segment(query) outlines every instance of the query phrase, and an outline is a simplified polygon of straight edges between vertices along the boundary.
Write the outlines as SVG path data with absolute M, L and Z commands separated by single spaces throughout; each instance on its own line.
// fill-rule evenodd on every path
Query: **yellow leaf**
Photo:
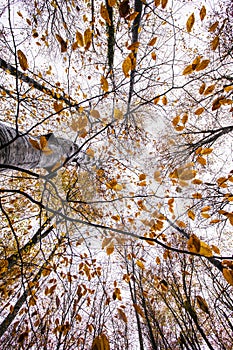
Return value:
M 77 121 L 76 127 L 77 125 L 77 130 L 81 130 L 85 128 L 88 124 L 88 120 L 86 116 L 80 116 Z
M 117 120 L 122 120 L 124 116 L 122 111 L 119 109 L 115 109 L 114 112 L 114 118 Z
M 206 84 L 204 83 L 200 86 L 199 90 L 199 94 L 203 94 L 204 90 L 205 90 Z
M 200 214 L 202 215 L 201 216 L 206 219 L 210 218 L 210 214 L 204 212 Z
M 136 263 L 139 268 L 144 269 L 145 269 L 145 266 L 143 262 L 139 260 L 137 260 Z
M 188 210 L 188 217 L 193 220 L 195 219 L 195 214 L 192 210 Z
M 202 114 L 204 110 L 204 109 L 205 108 L 201 107 L 199 108 L 194 112 L 196 116 L 197 114 L 198 116 Z
M 132 64 L 131 60 L 129 56 L 127 56 L 123 62 L 122 67 L 123 72 L 125 76 L 125 77 L 129 77 L 129 73 L 132 68 Z
M 100 14 L 102 18 L 106 21 L 109 26 L 111 26 L 111 22 L 109 16 L 108 10 L 107 9 L 103 3 L 101 3 Z
M 59 34 L 55 34 L 55 36 L 60 45 L 61 49 L 61 51 L 62 53 L 67 51 L 67 43 Z
M 100 118 L 100 114 L 98 110 L 92 110 L 91 109 L 90 114 L 93 118 L 99 119 Z
M 207 257 L 212 257 L 213 255 L 213 253 L 211 247 L 206 243 L 202 241 L 200 241 L 201 245 L 200 244 L 200 249 L 199 254 L 200 254 Z
M 93 149 L 89 148 L 86 150 L 86 154 L 91 157 L 94 157 L 94 153 L 95 153 Z
M 83 35 L 78 31 L 76 31 L 76 40 L 79 46 L 83 47 L 84 45 Z
M 213 149 L 214 148 L 203 148 L 202 150 L 201 148 L 200 154 L 204 155 L 208 155 L 212 153 Z
M 201 211 L 202 212 L 208 211 L 212 208 L 210 206 L 206 206 L 202 208 Z
M 103 76 L 101 76 L 101 82 L 100 80 L 101 84 L 101 87 L 104 92 L 108 92 L 109 86 L 108 88 L 108 83 L 107 79 Z
M 195 17 L 193 12 L 188 19 L 186 23 L 186 27 L 188 32 L 191 32 L 193 26 L 195 21 Z
M 84 40 L 85 46 L 85 50 L 88 50 L 91 44 L 92 36 L 92 31 L 88 28 L 87 28 L 84 33 Z
M 202 297 L 198 295 L 196 296 L 197 304 L 201 310 L 208 314 L 209 314 L 209 310 L 208 305 L 205 299 Z
M 216 49 L 219 45 L 219 37 L 217 36 L 211 41 L 210 46 L 213 51 L 216 50 Z
M 227 92 L 229 92 L 233 90 L 233 85 L 229 86 L 224 87 L 224 91 Z
M 205 96 L 211 93 L 212 93 L 215 88 L 215 84 L 208 86 L 204 92 L 204 94 Z
M 156 44 L 157 38 L 158 37 L 155 37 L 153 38 L 149 41 L 148 46 L 154 46 L 155 42 Z
M 168 101 L 166 96 L 163 96 L 162 101 L 163 105 L 167 105 Z
M 200 17 L 201 21 L 205 18 L 206 14 L 206 9 L 204 5 L 203 5 L 200 11 Z
M 223 269 L 223 275 L 225 279 L 229 284 L 233 286 L 233 271 L 232 269 L 224 268 Z
M 21 50 L 17 50 L 17 54 L 19 61 L 20 66 L 24 71 L 28 69 L 29 68 L 26 56 L 25 55 Z
M 214 30 L 218 27 L 219 21 L 217 21 L 211 25 L 208 30 L 210 32 L 216 31 Z
M 189 65 L 184 69 L 182 74 L 185 75 L 187 75 L 193 73 L 194 69 L 192 64 L 190 65 Z
M 110 346 L 109 341 L 107 337 L 103 332 L 102 334 L 101 334 L 95 338 L 92 344 L 91 349 L 92 350 L 110 350 Z
M 211 60 L 205 59 L 207 60 L 202 60 L 198 65 L 196 68 L 196 71 L 200 71 L 206 68 L 208 65 L 210 61 Z

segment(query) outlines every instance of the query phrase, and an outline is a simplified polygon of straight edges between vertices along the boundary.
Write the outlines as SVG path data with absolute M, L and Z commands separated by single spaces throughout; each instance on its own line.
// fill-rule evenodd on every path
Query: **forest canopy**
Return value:
M 233 215 L 233 165 L 232 161 L 233 101 L 233 5 L 231 1 L 132 0 L 52 0 L 4 0 L 0 6 L 1 25 L 0 30 L 0 226 L 0 349 L 138 350 L 158 349 L 231 350 L 233 345 L 233 248 L 232 237 Z

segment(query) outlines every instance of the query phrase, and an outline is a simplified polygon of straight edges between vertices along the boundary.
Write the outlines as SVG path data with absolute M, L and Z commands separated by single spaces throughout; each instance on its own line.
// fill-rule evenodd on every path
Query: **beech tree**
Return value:
M 154 0 L 150 2 L 117 0 L 75 2 L 70 0 L 43 1 L 7 0 L 1 6 L 0 106 L 1 110 L 0 137 L 0 199 L 1 221 L 0 293 L 1 297 L 0 342 L 2 349 L 144 349 L 231 349 L 233 342 L 232 292 L 233 272 L 231 228 L 233 224 L 231 148 L 232 120 L 232 5 L 226 1 L 217 4 L 213 10 L 211 2 L 185 3 L 181 1 Z

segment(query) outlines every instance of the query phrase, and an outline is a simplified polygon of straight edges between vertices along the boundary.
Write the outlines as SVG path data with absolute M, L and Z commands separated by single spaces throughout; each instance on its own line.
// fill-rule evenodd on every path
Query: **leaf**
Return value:
M 199 116 L 200 115 L 203 113 L 204 109 L 205 108 L 201 107 L 197 109 L 194 113 L 194 114 Z
M 90 114 L 93 118 L 99 119 L 100 118 L 100 114 L 98 110 L 92 110 L 91 109 Z
M 122 0 L 124 1 L 120 2 L 119 7 L 119 11 L 120 17 L 124 18 L 128 16 L 130 13 L 130 11 L 129 0 Z
M 153 102 L 156 106 L 157 105 L 160 99 L 160 97 L 156 97 Z
M 213 49 L 213 51 L 216 50 L 216 49 L 219 45 L 219 37 L 217 36 L 211 41 L 210 46 L 212 51 Z
M 78 31 L 76 31 L 76 40 L 79 46 L 83 47 L 84 46 L 84 42 L 83 35 Z
M 107 9 L 103 3 L 101 3 L 100 14 L 102 18 L 106 21 L 109 26 L 111 26 L 111 22 L 109 16 L 108 10 Z
M 196 67 L 196 71 L 200 71 L 206 68 L 208 65 L 210 61 L 211 60 L 205 59 L 207 60 L 202 60 L 198 66 Z
M 114 118 L 117 120 L 122 120 L 124 117 L 123 112 L 119 109 L 114 109 Z
M 189 17 L 186 23 L 186 28 L 189 33 L 190 33 L 194 24 L 195 20 L 195 17 L 193 12 Z
M 218 27 L 219 21 L 214 22 L 209 28 L 208 31 L 211 32 L 216 31 L 214 30 Z
M 123 320 L 126 324 L 128 321 L 127 317 L 125 313 L 122 309 L 119 308 L 117 309 L 118 313 L 119 319 Z
M 180 119 L 180 116 L 177 116 L 173 118 L 172 122 L 173 126 L 175 126 L 179 123 Z
M 199 89 L 199 94 L 203 94 L 204 91 L 206 86 L 205 82 L 203 82 Z
M 212 257 L 213 255 L 213 253 L 211 247 L 206 243 L 202 241 L 200 241 L 201 243 L 199 254 L 207 257 Z
M 110 350 L 110 346 L 109 341 L 107 337 L 104 333 L 102 333 L 94 339 L 91 347 L 91 350 Z
M 163 9 L 165 9 L 167 5 L 168 1 L 169 0 L 162 0 L 161 3 L 162 10 Z
M 41 150 L 40 142 L 37 140 L 29 138 L 29 141 L 34 149 Z
M 166 96 L 163 96 L 162 101 L 163 105 L 167 105 L 168 101 Z
M 188 119 L 188 114 L 186 114 L 188 113 L 184 114 L 181 120 L 181 122 L 185 125 L 187 123 Z
M 139 43 L 138 41 L 133 43 L 126 48 L 129 50 L 133 50 L 131 51 L 138 49 L 138 48 L 140 44 L 140 41 Z
M 196 297 L 197 304 L 199 308 L 203 311 L 208 314 L 210 314 L 207 302 L 206 301 L 204 298 L 198 295 Z
M 200 154 L 204 155 L 208 155 L 212 153 L 213 149 L 214 148 L 203 148 L 200 153 Z
M 127 56 L 123 62 L 122 67 L 123 72 L 125 76 L 125 77 L 129 77 L 129 73 L 132 68 L 132 64 L 131 60 L 129 56 Z
M 157 8 L 160 4 L 161 0 L 154 0 L 154 4 Z
M 92 36 L 92 31 L 88 28 L 87 28 L 84 33 L 84 40 L 85 46 L 85 50 L 88 50 L 91 44 Z
M 220 255 L 220 250 L 217 246 L 213 245 L 211 245 L 211 248 L 214 252 L 215 253 L 219 255 Z
M 55 36 L 60 45 L 61 49 L 61 51 L 62 53 L 67 51 L 67 43 L 59 34 L 55 34 Z
M 212 111 L 219 109 L 221 106 L 221 101 L 224 100 L 224 96 L 221 96 L 219 97 L 213 101 L 212 106 Z
M 29 67 L 27 59 L 25 55 L 21 50 L 17 50 L 17 54 L 20 66 L 25 72 Z
M 151 52 L 151 57 L 153 60 L 157 60 L 156 59 L 157 56 L 155 52 Z
M 139 260 L 137 260 L 136 263 L 139 268 L 144 269 L 145 269 L 145 266 L 143 262 Z
M 232 269 L 224 268 L 223 269 L 223 275 L 225 279 L 229 284 L 233 286 L 233 271 Z
M 195 214 L 192 210 L 188 210 L 188 217 L 193 220 L 195 219 Z
M 114 251 L 114 245 L 112 241 L 107 247 L 106 250 L 106 252 L 108 256 L 112 254 Z
M 108 4 L 111 8 L 112 7 L 116 5 L 116 0 L 108 0 Z
M 101 87 L 104 92 L 108 92 L 108 90 L 109 88 L 107 79 L 103 76 L 101 76 L 101 81 L 100 79 L 101 85 Z
M 208 86 L 204 92 L 204 94 L 205 96 L 211 93 L 212 93 L 215 88 L 215 84 Z
M 190 65 L 189 65 L 183 70 L 182 75 L 187 75 L 193 73 L 194 69 L 192 64 Z
M 201 21 L 205 18 L 206 14 L 206 9 L 204 5 L 203 5 L 200 11 L 200 17 Z
M 58 113 L 62 111 L 63 107 L 62 101 L 61 103 L 58 103 L 56 100 L 53 104 L 53 106 L 54 110 Z
M 144 314 L 144 313 L 141 307 L 137 304 L 133 304 L 133 306 L 136 312 L 143 318 L 145 317 Z
M 156 44 L 157 38 L 158 37 L 155 37 L 153 38 L 149 41 L 148 46 L 154 46 L 155 42 Z
M 103 249 L 108 245 L 109 245 L 112 240 L 112 237 L 105 237 L 102 242 L 102 249 Z
M 188 170 L 184 170 L 180 175 L 179 173 L 179 179 L 184 180 L 189 180 L 193 179 L 196 175 L 197 171 L 196 173 L 196 170 L 194 170 L 186 169 Z
M 198 56 L 193 60 L 192 65 L 193 70 L 195 70 L 195 69 L 198 65 L 200 63 L 201 57 L 202 56 Z
M 190 252 L 197 253 L 200 251 L 201 242 L 199 238 L 194 234 L 192 234 L 188 240 L 187 243 L 187 247 Z

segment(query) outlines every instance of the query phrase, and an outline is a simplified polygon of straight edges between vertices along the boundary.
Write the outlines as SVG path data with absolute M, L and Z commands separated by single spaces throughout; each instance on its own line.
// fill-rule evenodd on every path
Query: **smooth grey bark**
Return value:
M 61 165 L 67 158 L 71 156 L 78 151 L 78 146 L 73 143 L 72 141 L 58 137 L 53 134 L 42 135 L 47 138 L 47 146 L 51 151 L 50 155 L 32 146 L 30 139 L 39 140 L 40 137 L 36 138 L 31 136 L 27 134 L 17 134 L 15 129 L 0 122 L 0 165 L 8 166 L 6 165 L 27 169 L 44 168 L 48 170 L 48 171 L 54 167 L 54 165 L 61 161 Z

